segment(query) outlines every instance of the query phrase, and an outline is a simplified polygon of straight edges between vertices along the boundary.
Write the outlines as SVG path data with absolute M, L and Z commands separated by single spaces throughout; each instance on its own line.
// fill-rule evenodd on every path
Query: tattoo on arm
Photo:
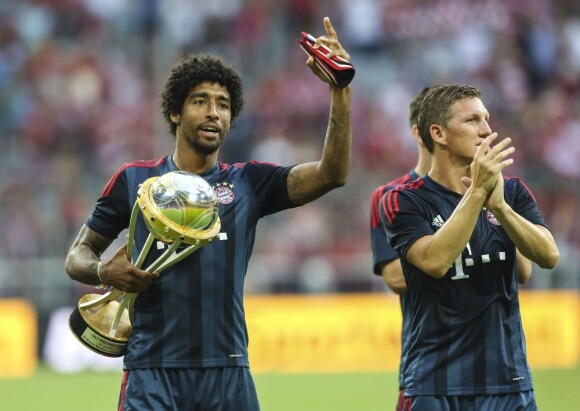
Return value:
M 303 181 L 302 174 L 301 166 L 300 165 L 293 168 L 293 169 L 288 176 L 288 191 L 290 195 L 292 201 L 296 204 L 304 204 L 306 201 L 307 195 L 304 191 L 304 186 L 305 182 Z

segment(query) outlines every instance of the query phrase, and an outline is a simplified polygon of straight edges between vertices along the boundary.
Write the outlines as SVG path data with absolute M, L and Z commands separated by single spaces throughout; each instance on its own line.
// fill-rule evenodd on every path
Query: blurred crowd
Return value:
M 408 108 L 411 98 L 426 85 L 461 82 L 478 87 L 491 114 L 491 127 L 503 137 L 512 136 L 516 148 L 515 163 L 505 174 L 520 176 L 533 191 L 563 255 L 556 270 L 537 270 L 528 288 L 580 288 L 580 3 L 566 0 L 434 0 L 140 0 L 23 0 L 0 3 L 0 227 L 0 262 L 63 257 L 63 269 L 54 275 L 64 276 L 64 256 L 110 175 L 125 161 L 156 158 L 172 152 L 174 143 L 159 111 L 159 93 L 170 68 L 182 54 L 205 52 L 218 54 L 237 65 L 245 79 L 246 107 L 219 153 L 221 161 L 230 163 L 261 159 L 283 165 L 318 160 L 327 126 L 329 91 L 305 66 L 306 56 L 296 43 L 302 30 L 317 36 L 324 34 L 322 18 L 329 15 L 358 72 L 353 83 L 353 115 L 354 137 L 352 173 L 346 186 L 306 206 L 265 218 L 260 224 L 246 286 L 248 292 L 338 292 L 386 290 L 380 279 L 372 274 L 369 233 L 370 196 L 374 188 L 408 171 L 415 164 L 416 148 L 408 130 Z

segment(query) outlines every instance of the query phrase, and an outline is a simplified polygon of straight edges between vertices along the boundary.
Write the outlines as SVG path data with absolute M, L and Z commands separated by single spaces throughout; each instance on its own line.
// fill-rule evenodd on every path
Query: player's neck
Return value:
M 425 156 L 423 155 L 419 155 L 418 161 L 415 167 L 414 166 L 414 171 L 420 176 L 422 176 L 428 172 L 429 172 L 431 164 L 431 160 L 429 155 Z
M 188 171 L 197 174 L 203 174 L 214 166 L 217 161 L 217 152 L 207 155 L 190 150 L 180 150 L 177 147 L 172 157 L 174 163 L 179 170 Z
M 452 191 L 462 195 L 467 191 L 467 187 L 461 182 L 461 177 L 470 176 L 470 171 L 469 167 L 466 168 L 453 165 L 443 161 L 438 162 L 434 159 L 431 169 L 428 174 L 433 180 Z

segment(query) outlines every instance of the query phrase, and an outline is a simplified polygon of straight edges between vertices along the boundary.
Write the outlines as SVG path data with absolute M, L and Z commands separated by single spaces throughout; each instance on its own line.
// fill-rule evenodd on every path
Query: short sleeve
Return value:
M 122 167 L 108 182 L 105 186 L 98 200 L 91 216 L 87 220 L 86 224 L 90 229 L 107 238 L 116 239 L 120 232 L 127 228 L 130 220 L 131 210 L 126 172 L 126 167 Z
M 380 266 L 383 264 L 399 258 L 397 252 L 389 245 L 384 227 L 381 221 L 379 207 L 380 209 L 381 199 L 384 193 L 388 189 L 382 186 L 375 190 L 371 196 L 370 204 L 371 212 L 371 226 L 370 231 L 372 251 L 373 261 L 373 270 L 374 274 L 381 275 Z
M 395 249 L 401 258 L 405 258 L 407 252 L 414 242 L 425 235 L 431 235 L 435 232 L 431 226 L 429 221 L 422 216 L 420 209 L 407 192 L 399 187 L 389 191 L 382 197 L 379 209 L 382 224 L 385 230 L 389 244 Z
M 535 198 L 532 192 L 520 178 L 510 178 L 505 183 L 506 186 L 504 192 L 512 198 L 508 200 L 514 211 L 532 223 L 548 227 L 539 208 Z

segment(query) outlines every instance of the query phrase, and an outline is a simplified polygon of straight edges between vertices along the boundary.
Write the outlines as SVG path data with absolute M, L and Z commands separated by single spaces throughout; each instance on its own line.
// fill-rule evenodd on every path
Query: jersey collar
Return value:
M 219 172 L 220 167 L 219 166 L 219 162 L 216 162 L 211 168 L 202 174 L 200 174 L 200 176 L 205 178 L 210 176 Z M 176 165 L 173 159 L 173 155 L 169 155 L 168 157 L 167 155 L 167 162 L 169 170 L 170 171 L 179 171 L 178 167 Z

